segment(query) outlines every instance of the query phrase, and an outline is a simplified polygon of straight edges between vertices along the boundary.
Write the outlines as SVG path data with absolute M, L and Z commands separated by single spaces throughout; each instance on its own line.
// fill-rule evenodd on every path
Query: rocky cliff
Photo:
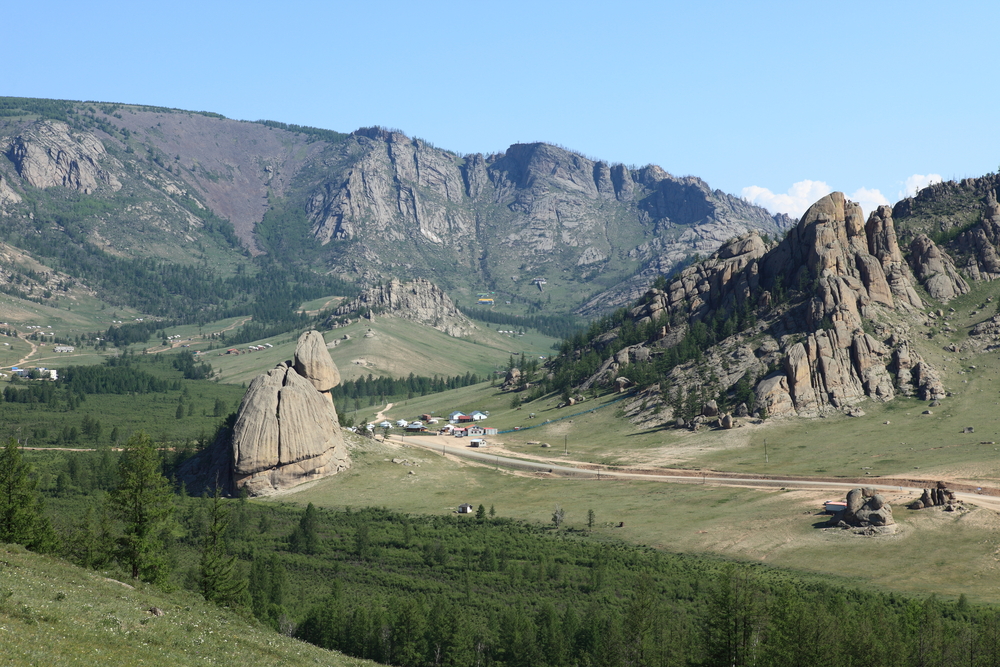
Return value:
M 116 160 L 108 158 L 105 145 L 92 133 L 72 132 L 67 124 L 53 121 L 40 121 L 13 137 L 5 139 L 0 147 L 13 164 L 19 176 L 32 186 L 38 188 L 46 188 L 60 186 L 90 194 L 102 183 L 115 192 L 123 186 L 111 169 L 121 171 L 122 165 Z
M 476 326 L 457 308 L 452 300 L 439 288 L 428 280 L 418 279 L 406 283 L 393 279 L 364 290 L 358 297 L 338 307 L 331 317 L 331 322 L 350 316 L 373 317 L 377 315 L 384 315 L 412 321 L 427 325 L 454 337 L 466 336 L 476 330 Z
M 751 229 L 774 233 L 788 220 L 713 189 L 695 177 L 676 178 L 654 165 L 637 170 L 593 160 L 548 144 L 516 144 L 499 154 L 458 156 L 397 132 L 370 128 L 358 131 L 325 154 L 326 173 L 310 183 L 301 178 L 297 185 L 310 193 L 303 206 L 311 222 L 311 234 L 336 254 L 342 246 L 354 249 L 344 260 L 359 274 L 429 277 L 446 286 L 464 283 L 539 302 L 537 277 L 545 278 L 549 290 L 559 289 L 565 301 L 558 308 L 573 306 L 597 288 L 603 293 L 580 311 L 588 315 L 627 301 L 637 291 L 644 290 L 659 273 L 670 271 L 696 253 L 710 253 L 726 239 Z
M 624 333 L 616 329 L 593 340 L 592 348 L 614 351 L 582 386 L 607 383 L 641 363 L 664 366 L 663 354 L 677 355 L 675 348 L 698 323 L 700 340 L 717 340 L 701 361 L 674 365 L 656 388 L 672 410 L 655 409 L 658 398 L 647 392 L 642 401 L 650 409 L 634 417 L 663 423 L 674 420 L 693 391 L 735 399 L 742 385 L 741 400 L 749 398 L 761 414 L 813 416 L 832 410 L 853 411 L 864 400 L 889 401 L 900 392 L 931 400 L 946 394 L 936 372 L 916 354 L 911 327 L 926 320 L 914 279 L 899 249 L 890 208 L 881 207 L 864 220 L 859 206 L 836 192 L 815 203 L 781 242 L 768 245 L 754 232 L 725 244 L 708 259 L 687 268 L 663 288 L 653 288 L 627 315 L 632 327 L 653 331 L 651 339 L 621 348 L 614 341 Z

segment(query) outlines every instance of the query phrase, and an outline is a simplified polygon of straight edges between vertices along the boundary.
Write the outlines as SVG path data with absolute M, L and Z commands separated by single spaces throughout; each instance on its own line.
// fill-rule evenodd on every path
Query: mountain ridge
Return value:
M 0 215 L 14 219 L 27 234 L 34 214 L 55 221 L 67 206 L 74 214 L 75 239 L 121 257 L 155 257 L 191 265 L 206 264 L 231 272 L 257 255 L 371 285 L 384 278 L 431 278 L 457 299 L 485 290 L 500 292 L 513 307 L 568 312 L 591 298 L 588 314 L 612 307 L 648 285 L 658 273 L 676 269 L 696 253 L 707 254 L 726 239 L 752 228 L 776 235 L 789 221 L 710 187 L 695 177 L 676 178 L 655 165 L 636 169 L 587 158 L 549 143 L 515 144 L 502 153 L 460 155 L 384 128 L 361 128 L 350 135 L 268 121 L 235 121 L 216 114 L 107 103 L 0 98 Z

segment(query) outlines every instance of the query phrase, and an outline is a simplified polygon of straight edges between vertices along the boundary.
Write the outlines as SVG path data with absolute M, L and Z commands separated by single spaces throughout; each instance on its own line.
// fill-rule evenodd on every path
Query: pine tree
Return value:
M 54 551 L 58 545 L 58 539 L 48 519 L 43 512 L 43 505 L 36 492 L 36 481 L 30 477 L 30 467 L 23 459 L 22 454 L 16 439 L 10 438 L 0 454 L 0 542 L 21 544 L 32 550 L 44 553 Z
M 167 560 L 163 551 L 163 533 L 172 524 L 173 500 L 168 480 L 161 474 L 159 457 L 149 437 L 141 430 L 131 437 L 126 444 L 119 461 L 119 486 L 109 495 L 112 514 L 123 523 L 123 534 L 118 541 L 118 557 L 129 569 L 133 578 L 154 582 L 161 582 L 167 576 Z
M 207 601 L 226 606 L 245 606 L 247 602 L 247 582 L 240 574 L 237 568 L 236 557 L 228 555 L 224 538 L 230 519 L 230 509 L 224 505 L 220 490 L 217 486 L 209 504 L 207 528 L 203 541 L 203 548 L 199 566 L 201 592 Z
M 313 503 L 309 503 L 300 520 L 299 524 L 293 531 L 289 538 L 289 547 L 291 551 L 308 554 L 316 554 L 319 550 L 318 517 L 318 512 Z

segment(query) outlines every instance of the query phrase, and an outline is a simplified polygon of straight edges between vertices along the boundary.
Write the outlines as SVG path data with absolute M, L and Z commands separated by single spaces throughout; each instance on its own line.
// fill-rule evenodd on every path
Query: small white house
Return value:
M 386 420 L 384 421 L 383 421 L 378 424 L 379 428 L 390 428 L 392 427 L 392 423 L 390 421 Z
M 474 421 L 480 421 L 489 417 L 488 413 L 477 410 L 471 413 L 471 415 Z
M 407 426 L 409 422 L 407 420 L 403 419 L 398 419 L 395 424 L 400 427 L 405 427 Z
M 71 353 L 75 351 L 75 347 L 67 345 L 58 345 L 53 348 L 55 353 Z
M 469 445 L 471 447 L 486 447 L 487 443 L 485 439 L 479 438 L 474 438 L 470 440 Z
M 473 505 L 466 503 L 461 505 L 460 505 L 458 509 L 458 513 L 464 514 L 468 514 L 473 512 Z

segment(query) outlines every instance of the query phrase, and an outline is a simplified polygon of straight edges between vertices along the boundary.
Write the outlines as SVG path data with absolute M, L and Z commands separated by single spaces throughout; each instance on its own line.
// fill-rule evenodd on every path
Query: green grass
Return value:
M 965 514 L 906 510 L 901 503 L 913 497 L 889 494 L 900 529 L 895 537 L 863 539 L 837 530 L 820 530 L 815 526 L 829 517 L 818 513 L 831 492 L 766 490 L 657 482 L 560 478 L 541 473 L 526 475 L 443 457 L 439 452 L 418 447 L 374 444 L 353 452 L 354 466 L 349 470 L 280 498 L 284 501 L 328 507 L 375 506 L 417 514 L 452 514 L 460 503 L 495 507 L 499 516 L 522 519 L 548 525 L 555 505 L 565 509 L 565 528 L 585 529 L 588 509 L 595 510 L 598 535 L 676 552 L 712 554 L 833 576 L 865 586 L 920 595 L 932 593 L 956 598 L 963 593 L 976 602 L 1000 603 L 1000 595 L 991 584 L 1000 547 L 1000 520 L 995 512 L 979 509 Z M 392 459 L 406 459 L 411 465 L 392 463 Z
M 210 437 L 223 417 L 237 408 L 244 394 L 243 387 L 203 380 L 182 380 L 180 373 L 171 367 L 169 357 L 164 357 L 163 361 L 141 360 L 139 368 L 161 378 L 181 382 L 181 388 L 158 393 L 129 395 L 103 394 L 88 395 L 74 411 L 66 410 L 62 391 L 56 392 L 61 401 L 55 409 L 37 404 L 0 402 L 1 436 L 29 437 L 31 446 L 54 446 L 64 428 L 81 427 L 83 418 L 88 415 L 102 423 L 102 433 L 99 444 L 108 444 L 112 429 L 117 426 L 122 441 L 135 430 L 144 430 L 159 442 L 180 442 Z M 76 447 L 92 447 L 95 443 L 81 435 L 78 443 L 61 443 Z M 221 399 L 225 407 L 222 417 L 214 417 L 215 399 Z M 184 397 L 184 414 L 179 420 L 176 416 L 178 402 Z M 189 414 L 190 405 L 194 405 L 194 414 Z M 6 385 L 0 383 L 0 391 Z
M 52 666 L 69 665 L 177 665 L 216 664 L 242 666 L 247 664 L 359 666 L 376 664 L 328 651 L 288 638 L 228 610 L 203 602 L 198 595 L 182 591 L 169 593 L 141 584 L 137 589 L 56 559 L 32 554 L 14 545 L 0 545 L 0 643 L 3 647 L 0 664 Z M 154 606 L 165 613 L 158 618 L 148 612 Z

